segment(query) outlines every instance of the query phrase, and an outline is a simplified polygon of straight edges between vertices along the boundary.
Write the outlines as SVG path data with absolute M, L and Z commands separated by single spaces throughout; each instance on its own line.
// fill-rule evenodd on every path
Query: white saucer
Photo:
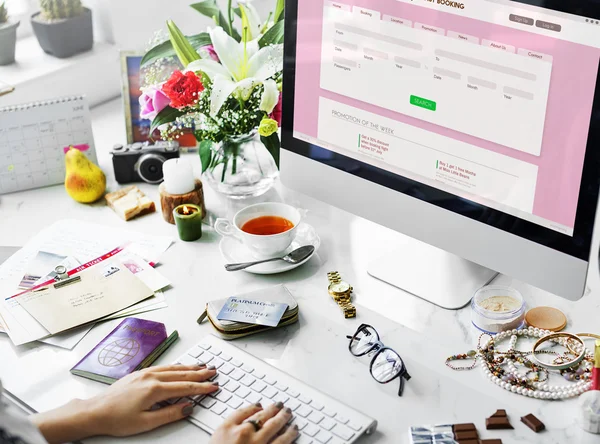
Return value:
M 319 249 L 321 241 L 314 228 L 310 225 L 306 223 L 302 223 L 298 226 L 296 236 L 291 244 L 281 257 L 302 246 L 312 245 L 316 248 L 313 254 L 298 264 L 290 264 L 284 261 L 277 261 L 255 265 L 244 270 L 248 272 L 256 274 L 275 274 L 285 272 L 291 270 L 300 266 L 307 262 Z M 232 237 L 223 237 L 220 242 L 220 250 L 223 257 L 227 263 L 241 263 L 254 261 L 258 260 L 242 242 Z

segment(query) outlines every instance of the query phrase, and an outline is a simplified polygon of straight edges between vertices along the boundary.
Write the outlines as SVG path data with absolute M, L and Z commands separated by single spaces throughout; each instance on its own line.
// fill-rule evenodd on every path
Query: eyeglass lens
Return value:
M 358 331 L 353 338 L 350 346 L 350 350 L 354 355 L 359 356 L 363 355 L 369 352 L 373 348 L 375 344 L 379 342 L 379 336 L 373 328 L 369 326 L 365 326 Z
M 374 379 L 382 383 L 388 382 L 395 378 L 403 369 L 404 365 L 401 359 L 397 353 L 390 349 L 386 349 L 378 353 L 372 365 L 371 370 Z

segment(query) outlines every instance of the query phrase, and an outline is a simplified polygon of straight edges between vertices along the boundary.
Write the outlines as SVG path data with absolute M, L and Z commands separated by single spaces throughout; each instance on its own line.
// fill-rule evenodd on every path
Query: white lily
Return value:
M 246 17 L 248 25 L 247 35 L 242 37 L 249 41 L 259 38 L 261 36 L 261 32 L 264 25 L 261 21 L 260 17 L 256 8 L 252 5 L 251 0 L 238 0 L 238 4 Z
M 210 111 L 212 116 L 216 115 L 230 95 L 234 94 L 236 98 L 247 101 L 255 87 L 263 83 L 268 79 L 272 77 L 283 68 L 283 45 L 279 44 L 266 46 L 259 49 L 258 39 L 245 42 L 238 42 L 227 34 L 220 26 L 208 31 L 214 48 L 221 63 L 208 59 L 195 60 L 187 66 L 186 71 L 203 71 L 213 82 Z
M 276 83 L 273 79 L 269 79 L 264 82 L 264 91 L 261 100 L 259 108 L 261 110 L 268 114 L 272 114 L 273 110 L 279 101 L 279 91 Z

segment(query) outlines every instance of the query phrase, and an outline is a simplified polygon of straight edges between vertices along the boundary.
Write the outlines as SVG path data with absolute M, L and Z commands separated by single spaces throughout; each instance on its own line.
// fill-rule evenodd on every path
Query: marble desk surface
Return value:
M 208 227 L 201 241 L 191 243 L 175 242 L 163 256 L 158 270 L 171 280 L 173 287 L 165 292 L 169 307 L 142 315 L 146 318 L 165 322 L 169 330 L 177 329 L 182 337 L 157 363 L 169 363 L 211 331 L 208 325 L 199 326 L 196 321 L 207 301 L 282 283 L 286 284 L 300 303 L 300 322 L 290 327 L 236 341 L 235 345 L 377 419 L 380 426 L 375 434 L 359 441 L 365 443 L 403 443 L 408 441 L 408 426 L 422 424 L 474 422 L 483 438 L 501 438 L 504 443 L 600 443 L 600 436 L 584 433 L 575 423 L 577 400 L 541 401 L 506 392 L 485 379 L 479 368 L 471 371 L 456 372 L 443 365 L 447 356 L 473 349 L 480 333 L 470 323 L 470 307 L 455 312 L 445 310 L 372 278 L 366 273 L 368 262 L 392 250 L 402 242 L 404 236 L 279 185 L 265 199 L 283 200 L 306 210 L 306 221 L 315 227 L 323 242 L 318 254 L 302 267 L 282 275 L 258 276 L 244 272 L 232 273 L 225 272 L 218 246 L 220 237 Z M 96 326 L 72 352 L 36 343 L 16 348 L 5 335 L 0 335 L 0 378 L 10 392 L 35 410 L 42 411 L 55 407 L 74 397 L 90 397 L 106 388 L 101 384 L 71 375 L 68 370 L 115 326 L 116 320 Z M 175 227 L 164 222 L 160 212 L 125 223 L 103 204 L 81 205 L 71 200 L 60 186 L 0 196 L 0 246 L 20 246 L 44 227 L 64 218 L 78 219 L 160 235 L 177 236 Z M 398 381 L 382 386 L 369 377 L 368 358 L 355 358 L 348 352 L 346 334 L 351 334 L 363 322 L 377 327 L 383 342 L 401 354 L 412 376 L 402 397 L 397 397 Z M 506 277 L 499 277 L 495 282 L 515 286 L 523 293 L 528 306 L 547 305 L 559 308 L 567 314 L 569 331 L 600 333 L 600 283 L 597 258 L 594 254 L 586 295 L 579 302 L 570 302 Z M 109 189 L 116 190 L 109 151 L 111 145 L 125 140 L 121 104 L 115 100 L 93 110 L 94 132 L 100 165 L 107 174 Z M 184 421 L 127 440 L 133 443 L 160 442 L 171 443 L 208 442 L 208 435 Z M 337 270 L 354 286 L 358 317 L 346 321 L 327 292 L 327 271 Z M 515 428 L 511 431 L 485 431 L 485 418 L 500 408 L 506 409 Z M 212 216 L 232 216 L 238 205 L 221 202 L 211 190 L 206 190 L 207 205 Z M 547 430 L 537 435 L 520 423 L 519 417 L 532 412 L 546 424 Z M 158 203 L 158 188 L 144 184 L 139 187 Z M 120 440 L 102 437 L 85 441 L 92 443 L 112 443 Z M 198 173 L 200 166 L 196 154 L 189 157 Z M 594 251 L 598 251 L 598 236 L 596 232 Z

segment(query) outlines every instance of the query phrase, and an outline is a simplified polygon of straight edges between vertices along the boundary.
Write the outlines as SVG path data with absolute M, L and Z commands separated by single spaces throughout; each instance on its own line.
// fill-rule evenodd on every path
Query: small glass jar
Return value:
M 495 334 L 503 331 L 521 328 L 524 324 L 525 310 L 525 302 L 520 292 L 514 288 L 496 285 L 491 285 L 480 288 L 475 294 L 471 302 L 472 314 L 472 322 L 475 327 L 484 332 Z

